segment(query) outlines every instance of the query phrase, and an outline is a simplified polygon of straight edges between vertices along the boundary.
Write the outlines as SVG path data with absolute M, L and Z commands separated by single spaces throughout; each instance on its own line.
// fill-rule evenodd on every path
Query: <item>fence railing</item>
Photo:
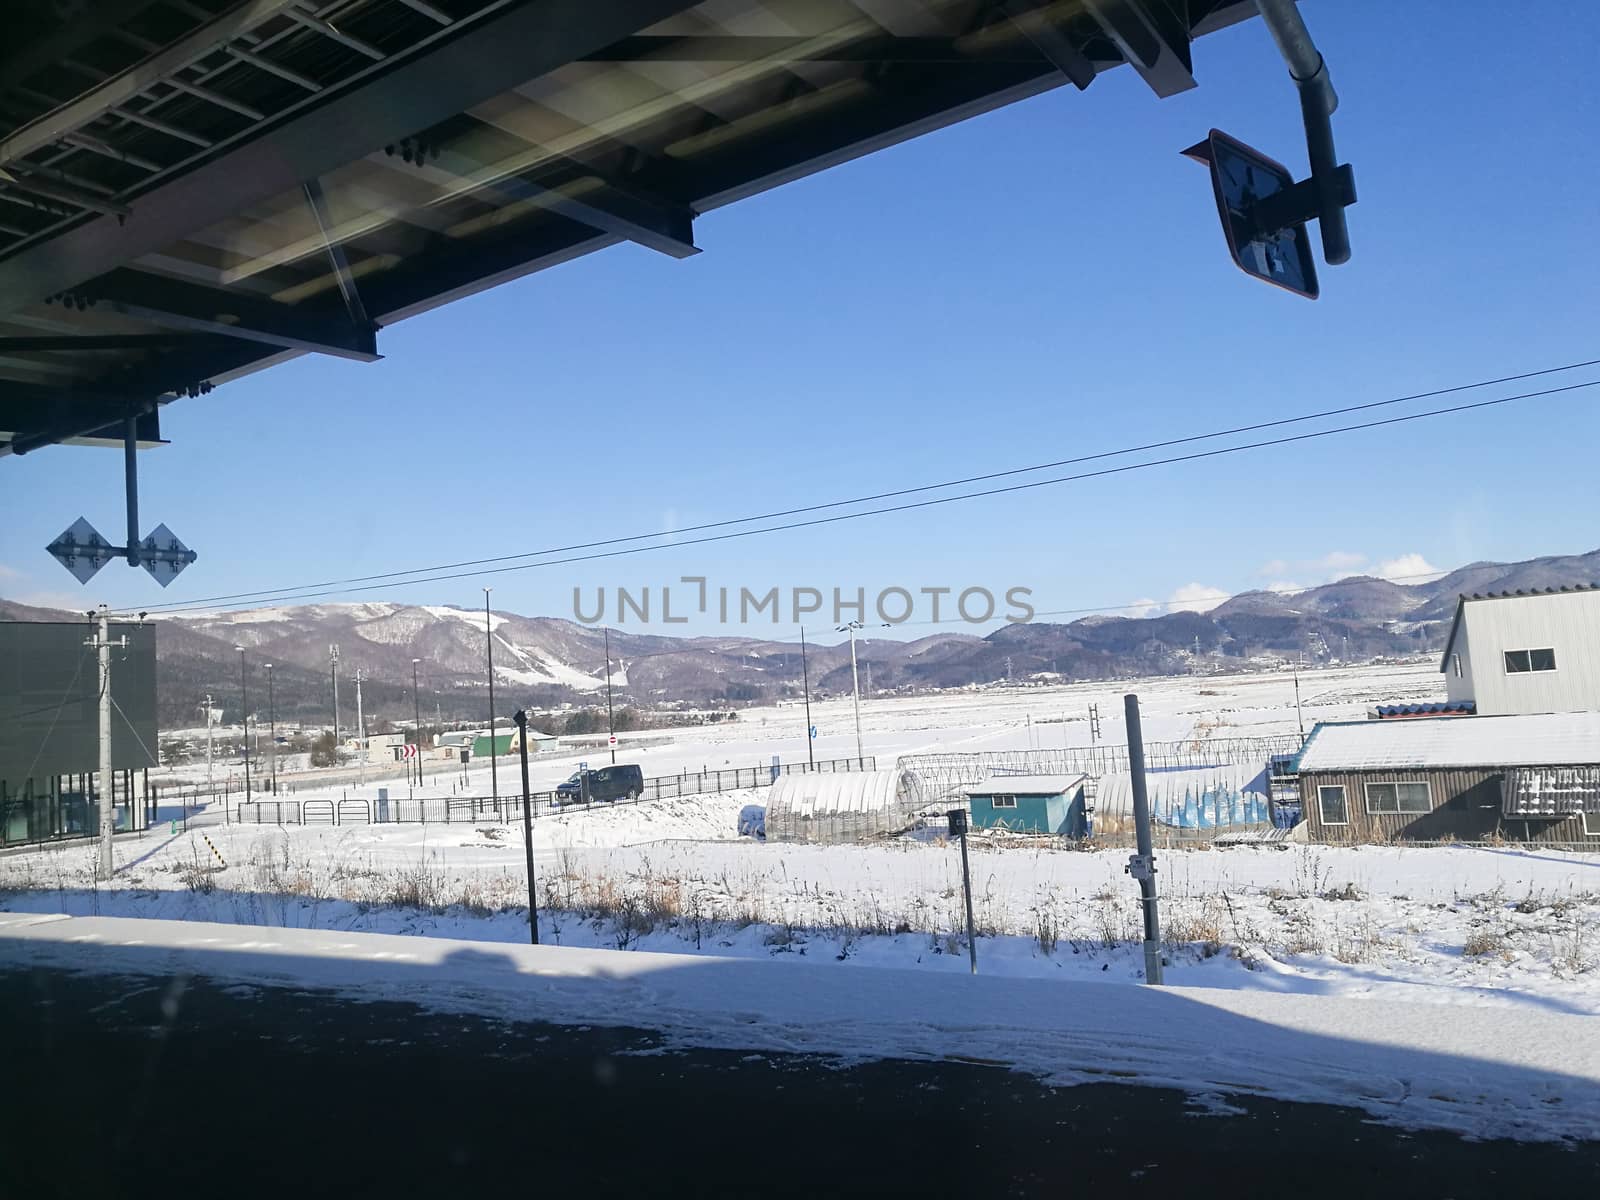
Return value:
M 359 798 L 256 801 L 236 806 L 236 820 L 248 824 L 298 824 L 487 823 L 522 819 L 522 799 L 519 795 L 426 798 Z M 875 756 L 860 758 L 698 771 L 646 778 L 641 795 L 610 800 L 567 799 L 550 790 L 529 793 L 534 816 L 662 801 L 668 799 L 766 787 L 782 775 L 876 770 Z

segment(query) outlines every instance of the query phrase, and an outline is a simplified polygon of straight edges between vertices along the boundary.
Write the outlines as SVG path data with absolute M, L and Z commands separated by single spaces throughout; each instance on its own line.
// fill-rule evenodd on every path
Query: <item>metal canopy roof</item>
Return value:
M 1254 13 L 1248 0 L 623 0 L 67 0 L 11 12 L 0 62 L 0 455 L 60 442 L 121 442 L 123 419 L 137 413 L 141 445 L 159 439 L 158 405 L 306 351 L 372 361 L 383 325 L 626 239 L 679 258 L 695 253 L 695 215 L 870 151 L 1069 82 L 1087 88 L 1098 72 L 1128 61 L 1159 96 L 1191 88 L 1189 39 Z

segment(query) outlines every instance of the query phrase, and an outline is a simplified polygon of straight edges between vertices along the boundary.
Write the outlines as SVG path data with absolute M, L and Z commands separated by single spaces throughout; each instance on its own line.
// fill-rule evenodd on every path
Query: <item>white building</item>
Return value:
M 1460 597 L 1439 670 L 1446 675 L 1448 699 L 1454 703 L 1472 701 L 1479 716 L 1600 710 L 1600 585 Z

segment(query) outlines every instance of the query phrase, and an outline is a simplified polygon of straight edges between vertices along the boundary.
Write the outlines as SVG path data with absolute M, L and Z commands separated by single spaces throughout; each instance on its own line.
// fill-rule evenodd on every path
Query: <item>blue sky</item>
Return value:
M 1262 24 L 1252 21 L 1196 43 L 1197 90 L 1160 102 L 1126 69 L 1103 76 L 1084 94 L 1068 87 L 701 217 L 698 257 L 682 262 L 623 245 L 386 329 L 378 365 L 308 357 L 167 407 L 162 426 L 173 444 L 141 456 L 143 522 L 165 521 L 203 556 L 171 589 L 115 563 L 81 591 L 41 548 L 81 513 L 114 537 L 124 519 L 118 454 L 58 447 L 0 464 L 0 594 L 33 602 L 137 606 L 645 533 L 942 480 L 1600 357 L 1594 89 L 1600 22 L 1582 3 L 1533 4 L 1511 21 L 1502 5 L 1440 3 L 1303 5 L 1342 100 L 1334 129 L 1359 182 L 1349 266 L 1321 269 L 1323 298 L 1312 304 L 1245 278 L 1227 261 L 1204 171 L 1177 154 L 1216 125 L 1305 173 L 1304 145 L 1293 88 Z M 1595 548 L 1600 397 L 1583 392 L 1337 438 L 772 536 L 350 596 L 472 606 L 491 582 L 497 609 L 570 616 L 575 588 L 659 588 L 689 574 L 747 588 L 1028 587 L 1038 611 L 1110 606 L 1385 569 L 1392 573 Z M 702 619 L 661 632 L 714 631 Z M 765 622 L 741 632 L 792 635 Z

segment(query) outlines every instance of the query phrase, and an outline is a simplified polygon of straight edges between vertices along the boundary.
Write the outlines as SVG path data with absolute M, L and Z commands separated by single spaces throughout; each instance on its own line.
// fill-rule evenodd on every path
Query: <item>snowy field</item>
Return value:
M 1383 1013 L 1365 1036 L 1383 1042 L 1393 1013 L 1409 1004 L 1451 1030 L 1505 1029 L 1536 1020 L 1580 1021 L 1599 1072 L 1600 855 L 1505 847 L 1286 847 L 1168 849 L 1158 854 L 1167 985 L 1202 1005 L 1270 1026 L 1306 1019 L 1274 1004 L 1328 1002 L 1347 1024 L 1359 1012 Z M 743 963 L 762 972 L 789 972 L 800 995 L 823 976 L 862 994 L 888 979 L 960 980 L 968 970 L 958 851 L 931 833 L 867 846 L 783 846 L 736 837 L 738 810 L 766 794 L 759 789 L 539 817 L 534 834 L 541 942 L 579 950 L 574 972 L 617 972 L 605 950 L 645 963 Z M 93 845 L 71 844 L 0 855 L 0 943 L 23 932 L 124 917 L 266 928 L 250 945 L 302 945 L 298 938 L 409 935 L 419 958 L 449 957 L 444 946 L 496 944 L 506 954 L 529 936 L 521 823 L 283 827 L 225 824 L 215 804 L 182 832 L 168 822 L 116 843 L 116 878 L 96 882 Z M 1128 853 L 974 843 L 972 857 L 980 974 L 993 985 L 1054 989 L 1073 1009 L 1113 1020 L 1142 976 L 1137 888 L 1122 870 Z M 898 754 L 1086 745 L 1088 703 L 1100 704 L 1106 743 L 1122 741 L 1120 693 L 1139 691 L 1148 742 L 1293 732 L 1299 722 L 1287 673 L 872 700 L 862 706 L 866 750 L 885 765 Z M 619 753 L 652 775 L 795 758 L 799 709 L 748 710 L 737 724 L 683 732 L 675 745 Z M 1375 704 L 1437 697 L 1437 670 L 1421 665 L 1302 674 L 1303 722 L 1359 717 Z M 993 1058 L 1061 1079 L 1085 1077 L 1085 1043 L 1055 1038 L 1048 1063 L 994 1047 Z M 848 703 L 814 706 L 821 758 L 851 753 L 855 733 Z M 1253 1051 L 1238 1088 L 1294 1097 L 1287 1074 Z M 1448 1103 L 1408 1098 L 1405 1119 L 1469 1131 L 1474 1125 Z M 1390 1082 L 1365 1099 L 1350 1075 L 1331 1090 L 1383 1112 Z M 544 761 L 536 787 L 566 776 L 572 763 Z M 1583 1111 L 1570 1089 L 1556 1089 L 1566 1118 Z M 1150 1030 L 1121 1050 L 1148 1059 Z M 1195 1068 L 1190 1085 L 1211 1088 L 1214 1070 Z M 824 1040 L 816 1048 L 849 1054 L 863 1048 Z M 1131 1076 L 1163 1078 L 1148 1060 Z M 487 770 L 475 773 L 472 790 L 487 791 Z

